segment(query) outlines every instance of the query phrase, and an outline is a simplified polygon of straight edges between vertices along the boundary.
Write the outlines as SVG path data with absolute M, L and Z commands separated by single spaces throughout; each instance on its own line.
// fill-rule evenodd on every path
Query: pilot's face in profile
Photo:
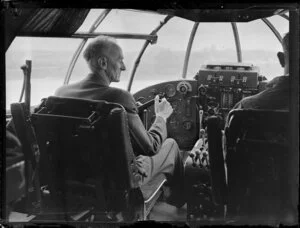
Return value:
M 121 71 L 127 70 L 123 61 L 123 53 L 121 48 L 117 46 L 116 45 L 110 53 L 110 55 L 108 59 L 107 72 L 108 75 L 111 80 L 111 82 L 118 82 L 120 81 Z

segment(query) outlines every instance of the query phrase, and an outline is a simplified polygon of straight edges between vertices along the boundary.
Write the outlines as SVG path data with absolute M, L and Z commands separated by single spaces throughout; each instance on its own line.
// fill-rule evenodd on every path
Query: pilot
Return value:
M 284 75 L 276 77 L 267 84 L 265 90 L 257 94 L 243 99 L 235 105 L 233 109 L 254 109 L 277 110 L 282 110 L 289 111 L 289 102 L 290 98 L 289 91 L 290 91 L 289 82 L 289 33 L 286 33 L 283 38 L 282 42 L 283 52 L 278 52 L 277 54 L 280 63 L 283 68 L 284 66 Z M 285 202 L 286 204 L 290 204 L 288 207 L 292 210 L 286 212 L 286 217 L 284 222 L 288 222 L 293 221 L 294 217 L 292 216 L 296 215 L 296 209 L 297 205 L 293 202 L 297 202 L 293 195 L 290 199 Z
M 278 52 L 277 54 L 280 63 L 282 67 L 284 67 L 284 76 L 277 76 L 266 85 L 266 89 L 259 93 L 255 95 L 247 97 L 238 102 L 232 109 L 254 109 L 277 110 L 288 110 L 289 98 L 289 77 L 288 79 L 289 71 L 289 35 L 290 34 L 286 33 L 283 38 L 282 44 L 283 48 L 283 52 Z M 226 142 L 224 137 L 223 139 L 223 147 L 226 155 Z M 227 117 L 225 125 L 228 126 L 229 121 Z
M 243 99 L 235 105 L 233 109 L 259 109 L 282 110 L 288 110 L 289 98 L 289 77 L 288 79 L 289 71 L 289 35 L 288 33 L 284 35 L 282 43 L 283 48 L 283 52 L 278 52 L 277 56 L 282 67 L 284 67 L 284 75 L 276 77 L 272 80 L 266 85 L 266 90 L 263 91 L 255 95 L 247 97 Z
M 91 71 L 85 78 L 78 82 L 60 87 L 55 91 L 55 96 L 89 99 L 94 100 L 103 100 L 120 104 L 127 110 L 131 139 L 139 172 L 142 176 L 142 185 L 146 184 L 162 173 L 167 177 L 170 193 L 166 200 L 170 204 L 179 208 L 184 205 L 183 192 L 183 182 L 184 170 L 183 163 L 176 140 L 167 137 L 166 119 L 172 114 L 173 110 L 169 102 L 164 97 L 160 102 L 158 96 L 155 97 L 154 107 L 156 117 L 154 122 L 148 131 L 144 127 L 141 120 L 138 115 L 138 110 L 133 96 L 127 91 L 109 86 L 111 82 L 119 82 L 121 73 L 126 69 L 123 60 L 123 51 L 113 38 L 105 36 L 98 36 L 91 41 L 85 50 L 83 55 Z

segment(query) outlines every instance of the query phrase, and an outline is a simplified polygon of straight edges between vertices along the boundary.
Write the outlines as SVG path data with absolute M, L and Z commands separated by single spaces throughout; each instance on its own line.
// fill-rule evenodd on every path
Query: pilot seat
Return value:
M 293 187 L 291 180 L 292 175 L 290 166 L 292 157 L 290 147 L 289 126 L 289 120 L 288 111 L 254 110 L 232 110 L 228 116 L 229 123 L 225 130 L 226 142 L 227 189 L 228 194 L 227 201 L 227 219 L 253 224 L 278 224 L 286 219 L 292 208 L 291 191 Z
M 149 184 L 144 186 L 140 185 L 141 177 L 135 165 L 135 156 L 131 144 L 127 120 L 127 113 L 121 105 L 104 101 L 97 101 L 69 98 L 61 98 L 52 96 L 44 100 L 30 117 L 34 130 L 40 153 L 39 170 L 39 177 L 41 189 L 41 210 L 35 220 L 101 221 L 128 221 L 145 220 L 154 204 L 162 192 L 162 185 L 166 180 L 164 176 L 160 176 Z

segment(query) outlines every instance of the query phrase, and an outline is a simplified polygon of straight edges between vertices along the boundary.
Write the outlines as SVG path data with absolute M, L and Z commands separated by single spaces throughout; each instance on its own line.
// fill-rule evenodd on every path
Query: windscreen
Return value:
M 83 39 L 75 38 L 50 38 L 16 37 L 6 53 L 6 109 L 10 109 L 10 104 L 19 101 L 23 82 L 23 74 L 20 68 L 27 60 L 32 60 L 31 105 L 37 105 L 42 98 L 53 95 L 56 89 L 63 84 L 66 75 L 74 54 Z M 174 16 L 157 33 L 158 39 L 155 44 L 149 44 L 142 56 L 136 70 L 130 92 L 134 93 L 145 87 L 158 83 L 182 78 L 184 62 L 186 57 L 186 51 L 192 30 L 195 22 Z M 188 64 L 186 78 L 192 80 L 203 64 L 218 62 L 237 62 L 237 57 L 234 36 L 231 24 L 227 22 L 223 23 L 204 22 L 199 24 L 192 46 Z M 269 80 L 283 73 L 283 69 L 280 65 L 277 58 L 277 52 L 282 50 L 280 43 L 265 23 L 261 19 L 250 22 L 237 24 L 242 54 L 242 62 L 249 63 L 259 67 L 260 73 Z M 105 34 L 123 33 L 136 34 L 150 34 L 166 16 L 156 13 L 122 9 L 113 9 L 94 32 Z M 135 66 L 136 60 L 146 40 L 136 39 L 116 39 L 123 51 L 126 70 L 122 72 L 120 82 L 111 84 L 111 86 L 127 90 L 129 79 Z M 90 71 L 83 57 L 81 51 L 71 75 L 70 83 L 82 80 Z M 92 9 L 81 26 L 76 33 L 88 32 L 96 19 L 105 9 Z M 278 15 L 268 18 L 282 36 L 289 28 L 289 21 Z M 90 41 L 89 39 L 83 48 L 83 50 Z

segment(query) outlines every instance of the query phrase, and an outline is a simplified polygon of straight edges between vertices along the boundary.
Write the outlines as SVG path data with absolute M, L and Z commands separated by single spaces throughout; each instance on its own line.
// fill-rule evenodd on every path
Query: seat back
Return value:
M 31 117 L 41 154 L 41 185 L 47 185 L 50 192 L 51 198 L 57 207 L 63 207 L 64 211 L 76 210 L 79 204 L 74 204 L 77 198 L 72 198 L 81 185 L 85 190 L 87 195 L 92 196 L 90 202 L 101 211 L 123 211 L 128 205 L 128 199 L 130 196 L 130 191 L 137 188 L 139 184 L 139 175 L 136 175 L 133 150 L 131 145 L 127 123 L 127 115 L 123 107 L 118 104 L 101 101 L 96 101 L 68 98 L 50 97 L 43 102 L 35 113 Z M 85 197 L 81 191 L 79 198 Z M 95 192 L 91 191 L 95 186 Z M 92 187 L 90 192 L 88 186 Z
M 208 118 L 207 124 L 208 142 L 208 147 L 210 167 L 210 172 L 212 188 L 214 203 L 221 206 L 226 204 L 226 197 L 227 191 L 226 184 L 225 171 L 222 141 L 222 131 L 220 118 L 216 116 L 212 116 Z
M 25 163 L 25 187 L 26 213 L 39 213 L 41 207 L 41 203 L 40 186 L 38 173 L 39 165 L 38 167 L 39 153 L 39 149 L 37 145 L 36 137 L 30 121 L 30 110 L 27 108 L 25 103 L 12 103 L 11 108 L 12 118 L 13 122 L 9 123 L 9 126 L 15 129 L 17 137 L 20 140 L 22 152 L 23 152 Z
M 229 113 L 229 125 L 225 128 L 227 157 L 226 158 L 228 182 L 228 215 L 242 218 L 246 221 L 262 223 L 275 222 L 276 219 L 280 220 L 281 217 L 288 208 L 290 202 L 288 194 L 288 189 L 290 188 L 288 166 L 291 157 L 289 145 L 289 135 L 288 111 L 254 110 L 234 110 Z

